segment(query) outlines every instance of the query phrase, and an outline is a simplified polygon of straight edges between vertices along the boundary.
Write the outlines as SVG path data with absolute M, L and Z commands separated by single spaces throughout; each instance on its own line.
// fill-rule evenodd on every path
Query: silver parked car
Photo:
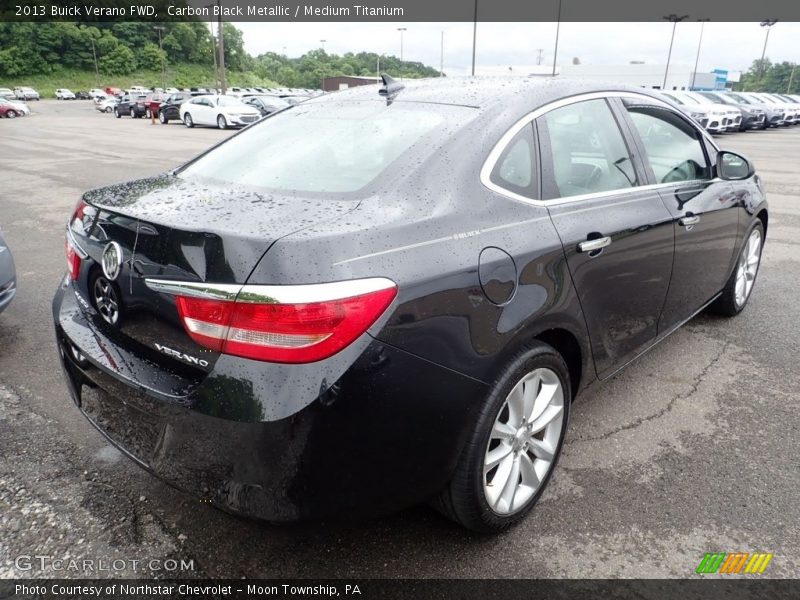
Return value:
M 1 232 L 0 233 L 0 313 L 9 305 L 16 293 L 16 277 L 14 260 L 10 251 L 5 242 Z

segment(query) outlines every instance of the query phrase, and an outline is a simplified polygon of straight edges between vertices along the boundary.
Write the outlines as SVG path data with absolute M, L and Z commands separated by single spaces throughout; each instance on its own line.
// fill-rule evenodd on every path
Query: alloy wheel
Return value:
M 498 515 L 510 515 L 524 508 L 536 494 L 553 466 L 561 435 L 564 416 L 564 390 L 559 378 L 555 372 L 547 368 L 538 368 L 521 379 L 508 395 L 494 423 L 483 462 L 483 482 L 485 499 L 492 510 Z
M 98 277 L 95 281 L 93 288 L 94 303 L 98 311 L 105 321 L 113 325 L 116 324 L 119 318 L 119 301 L 116 291 L 111 283 L 103 277 Z
M 8 118 L 13 119 L 17 117 L 17 113 L 13 110 L 9 110 L 6 115 L 7 117 Z
M 735 288 L 735 300 L 737 307 L 742 307 L 747 300 L 751 292 L 758 270 L 760 262 L 762 237 L 761 232 L 754 228 L 743 248 L 738 261 Z
M 217 124 L 219 129 L 226 129 L 227 127 L 227 123 L 225 118 L 223 115 L 219 115 L 217 119 Z
M 132 106 L 130 109 L 130 114 L 131 118 L 135 118 L 136 116 L 135 110 Z

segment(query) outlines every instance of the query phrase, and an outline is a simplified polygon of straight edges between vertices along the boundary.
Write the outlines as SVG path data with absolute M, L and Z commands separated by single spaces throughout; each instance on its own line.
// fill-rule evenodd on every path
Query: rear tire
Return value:
M 104 112 L 109 113 L 113 112 L 113 109 L 110 107 L 106 107 Z
M 759 269 L 764 240 L 764 229 L 761 221 L 757 219 L 744 238 L 744 242 L 739 251 L 736 265 L 719 298 L 709 307 L 710 311 L 724 316 L 731 317 L 738 315 L 746 306 L 755 284 Z
M 114 114 L 116 118 L 120 119 L 122 115 L 121 114 L 117 108 L 114 108 Z
M 478 416 L 475 427 L 462 452 L 453 478 L 434 502 L 434 506 L 446 516 L 468 529 L 484 533 L 500 532 L 519 522 L 528 514 L 547 486 L 561 450 L 567 427 L 571 396 L 569 372 L 563 358 L 549 345 L 538 343 L 517 353 L 494 383 Z
M 16 118 L 18 116 L 16 111 L 12 109 L 12 110 L 7 111 L 6 116 L 7 118 L 12 119 Z

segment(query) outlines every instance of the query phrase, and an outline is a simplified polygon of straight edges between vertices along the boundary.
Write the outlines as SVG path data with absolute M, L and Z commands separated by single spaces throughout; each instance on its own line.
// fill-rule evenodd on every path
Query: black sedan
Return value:
M 165 99 L 158 109 L 158 118 L 161 124 L 167 125 L 172 120 L 180 121 L 180 115 L 179 113 L 180 105 L 189 100 L 193 97 L 200 94 L 191 92 L 180 92 L 172 94 Z
M 428 500 L 454 520 L 476 531 L 500 531 L 524 517 L 544 491 L 562 448 L 572 400 L 585 387 L 609 378 L 706 307 L 730 317 L 745 309 L 757 275 L 768 222 L 762 182 L 746 158 L 720 149 L 696 122 L 645 90 L 533 79 L 394 82 L 388 77 L 379 92 L 368 86 L 320 97 L 274 114 L 168 174 L 87 192 L 80 200 L 67 228 L 68 273 L 59 286 L 52 307 L 60 355 L 76 405 L 107 438 L 143 468 L 230 511 L 277 521 L 341 514 L 376 515 Z
M 258 109 L 262 116 L 266 116 L 280 110 L 287 108 L 292 105 L 278 96 L 262 94 L 258 95 L 250 95 L 242 98 L 242 102 Z

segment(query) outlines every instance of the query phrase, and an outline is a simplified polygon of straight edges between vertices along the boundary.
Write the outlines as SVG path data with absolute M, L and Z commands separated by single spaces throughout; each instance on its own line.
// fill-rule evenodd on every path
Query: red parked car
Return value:
M 145 102 L 146 107 L 146 115 L 148 119 L 154 116 L 158 116 L 159 108 L 166 98 L 166 94 L 158 92 L 154 92 L 147 95 Z
M 122 94 L 122 90 L 120 88 L 112 87 L 106 87 L 105 89 L 105 93 L 110 96 L 118 96 Z

